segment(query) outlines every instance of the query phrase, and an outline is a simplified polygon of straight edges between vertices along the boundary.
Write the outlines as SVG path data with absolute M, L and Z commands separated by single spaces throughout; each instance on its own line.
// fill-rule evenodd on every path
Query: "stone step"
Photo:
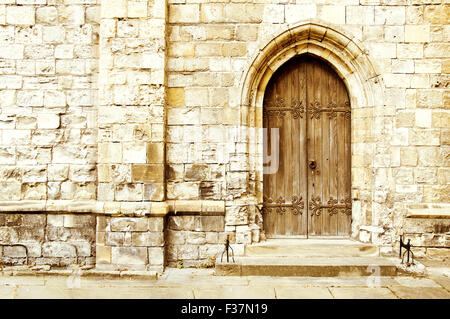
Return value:
M 379 248 L 375 246 L 362 243 L 346 239 L 270 239 L 261 243 L 249 245 L 245 247 L 244 256 L 295 256 L 300 258 L 313 257 L 351 257 L 374 256 L 379 256 Z
M 373 274 L 381 276 L 395 276 L 397 273 L 396 261 L 392 258 L 380 257 L 314 257 L 304 258 L 294 257 L 272 256 L 268 257 L 264 256 L 254 257 L 244 256 L 242 257 L 235 257 L 235 263 L 231 262 L 224 262 L 216 261 L 215 271 L 215 275 L 222 276 L 297 276 L 320 277 L 348 277 L 369 276 Z

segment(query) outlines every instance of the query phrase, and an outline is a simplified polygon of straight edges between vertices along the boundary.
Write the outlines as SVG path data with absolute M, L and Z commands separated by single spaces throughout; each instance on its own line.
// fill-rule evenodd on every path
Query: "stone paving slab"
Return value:
M 331 293 L 333 294 L 334 298 L 341 299 L 396 299 L 396 297 L 389 289 L 385 288 L 377 288 L 355 287 L 341 287 L 337 288 L 330 288 Z
M 74 289 L 70 289 L 61 287 L 56 287 L 32 286 L 19 286 L 16 291 L 15 295 L 15 299 L 74 299 L 73 290 Z
M 308 288 L 288 287 L 276 287 L 275 290 L 277 299 L 332 299 L 333 297 L 330 292 L 327 288 L 312 287 Z
M 14 295 L 14 294 L 16 287 L 8 287 L 0 286 L 0 299 L 13 299 Z
M 372 286 L 375 284 L 386 287 L 387 285 L 398 284 L 394 277 L 376 277 L 376 283 L 375 278 L 369 277 L 277 277 L 275 281 L 273 277 L 267 276 L 256 277 L 258 276 L 253 276 L 249 278 L 249 286 L 262 284 L 269 285 L 274 282 L 278 285 L 291 285 L 295 284 L 299 287 L 349 287 L 357 286 L 368 287 Z
M 415 287 L 394 286 L 390 287 L 390 288 L 397 297 L 404 299 L 450 299 L 450 293 L 443 288 L 429 287 L 421 287 L 419 288 Z
M 179 272 L 169 272 L 156 280 L 136 277 L 132 278 L 111 278 L 60 276 L 0 276 L 0 298 L 145 298 L 169 299 L 174 298 L 186 299 L 197 298 L 220 299 L 227 298 L 231 299 L 288 298 L 298 299 L 311 298 L 317 299 L 330 298 L 422 298 L 430 299 L 437 298 L 450 299 L 450 292 L 444 288 L 450 286 L 450 278 L 444 277 L 420 278 L 409 276 L 383 277 L 273 277 L 267 276 L 231 277 L 214 276 L 211 271 L 186 270 Z M 377 285 L 373 289 L 369 285 Z
M 408 287 L 435 287 L 439 288 L 441 286 L 432 280 L 425 278 L 404 277 L 398 277 L 394 280 L 399 284 L 397 285 Z
M 264 287 L 257 289 L 250 287 L 216 287 L 218 288 L 203 289 L 195 288 L 193 289 L 194 293 L 196 299 L 275 299 L 275 292 L 274 288 L 270 287 Z
M 441 276 L 442 277 L 432 277 L 433 282 L 434 281 L 447 290 L 450 291 L 450 279 L 449 277 L 445 277 Z
M 11 285 L 32 286 L 44 286 L 45 284 L 45 277 L 43 276 L 0 276 L 0 285 Z
M 120 288 L 110 288 L 82 288 L 74 289 L 73 292 L 74 298 L 103 299 L 107 299 L 111 298 L 116 299 L 126 299 L 130 298 L 137 299 L 193 299 L 194 297 L 192 289 L 185 287 L 163 288 L 159 287 L 145 288 L 135 288 L 127 290 Z

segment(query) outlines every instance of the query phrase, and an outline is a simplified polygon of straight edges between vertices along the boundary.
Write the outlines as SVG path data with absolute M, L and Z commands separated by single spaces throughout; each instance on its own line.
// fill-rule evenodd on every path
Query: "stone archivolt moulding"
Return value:
M 323 60 L 333 68 L 345 83 L 350 96 L 350 109 L 376 108 L 384 105 L 384 92 L 381 75 L 376 70 L 361 42 L 348 34 L 340 27 L 333 25 L 326 24 L 318 20 L 307 20 L 294 25 L 288 25 L 285 30 L 271 40 L 262 47 L 247 66 L 246 70 L 241 79 L 240 86 L 241 90 L 240 109 L 241 114 L 240 125 L 250 127 L 263 128 L 263 103 L 265 90 L 271 77 L 277 69 L 293 57 L 304 54 L 310 54 Z M 254 171 L 255 181 L 258 185 L 253 195 L 259 205 L 263 202 L 263 163 L 249 153 L 248 161 Z M 357 201 L 360 188 L 365 187 L 368 191 L 373 192 L 373 186 L 371 180 L 358 181 L 355 186 L 352 179 L 352 201 Z M 353 234 L 358 234 L 360 220 L 364 220 L 365 211 L 353 209 L 352 214 L 357 215 L 352 224 Z M 374 122 L 376 114 L 374 111 L 372 117 L 358 118 L 352 118 L 352 130 L 356 130 L 356 121 Z M 262 147 L 262 132 L 249 138 L 248 143 Z M 373 152 L 373 148 L 367 143 L 368 153 Z M 353 205 L 358 208 L 362 205 Z
M 355 108 L 379 105 L 380 98 L 379 94 L 383 95 L 382 87 L 379 81 L 379 74 L 375 69 L 360 41 L 348 35 L 337 26 L 326 26 L 319 21 L 309 20 L 293 26 L 288 26 L 286 30 L 274 38 L 261 49 L 252 60 L 241 80 L 241 107 L 262 108 L 265 89 L 273 73 L 283 64 L 295 56 L 303 54 L 310 54 L 316 56 L 329 63 L 342 79 L 346 85 L 351 96 L 351 107 Z M 252 122 L 251 116 L 248 123 L 241 123 L 245 125 L 262 127 L 260 122 Z

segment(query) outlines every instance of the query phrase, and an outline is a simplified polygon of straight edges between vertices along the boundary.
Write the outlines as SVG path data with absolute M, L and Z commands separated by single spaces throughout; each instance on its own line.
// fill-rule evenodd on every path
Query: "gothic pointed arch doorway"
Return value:
M 333 69 L 324 61 L 311 55 L 305 54 L 290 59 L 273 74 L 265 90 L 263 104 L 263 127 L 268 129 L 268 139 L 264 146 L 264 154 L 271 154 L 278 150 L 278 164 L 276 169 L 263 175 L 263 217 L 264 229 L 267 237 L 296 237 L 329 236 L 349 237 L 351 233 L 351 112 L 349 94 L 343 81 Z M 273 149 L 274 142 L 279 144 Z M 275 129 L 277 134 L 270 134 Z

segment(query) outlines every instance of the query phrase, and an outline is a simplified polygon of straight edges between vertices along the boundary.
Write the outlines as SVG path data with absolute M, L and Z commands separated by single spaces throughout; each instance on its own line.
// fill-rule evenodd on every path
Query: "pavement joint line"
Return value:
M 332 292 L 330 288 L 331 287 L 326 287 L 333 299 L 337 299 L 336 298 Z
M 395 290 L 390 286 L 392 285 L 388 285 L 386 288 L 390 290 L 393 295 L 398 299 L 402 299 L 399 295 L 398 296 L 396 292 L 395 294 Z
M 447 287 L 442 284 L 441 283 L 441 282 L 434 280 L 436 278 L 430 278 L 432 281 L 436 283 L 440 286 L 446 291 L 450 293 L 450 286 L 448 287 Z

